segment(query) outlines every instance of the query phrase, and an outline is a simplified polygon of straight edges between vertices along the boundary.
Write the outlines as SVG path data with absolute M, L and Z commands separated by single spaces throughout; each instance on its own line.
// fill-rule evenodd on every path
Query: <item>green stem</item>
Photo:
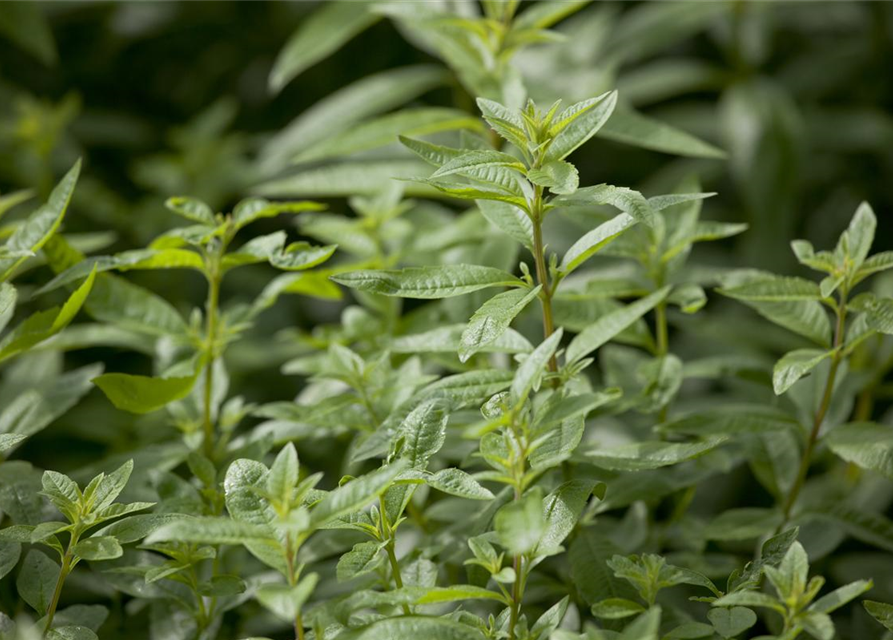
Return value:
M 68 547 L 63 557 L 59 575 L 56 583 L 51 601 L 47 611 L 47 621 L 44 630 L 44 638 L 52 627 L 52 625 L 61 594 L 64 582 L 71 570 L 72 555 L 71 551 L 76 541 L 73 537 L 73 541 L 69 543 Z
M 815 415 L 811 431 L 801 460 L 796 479 L 784 503 L 783 510 L 783 520 L 779 528 L 779 532 L 789 521 L 792 509 L 800 492 L 803 488 L 821 427 L 830 405 L 839 366 L 842 360 L 841 349 L 844 333 L 846 314 L 846 303 L 845 294 L 842 294 L 837 313 L 837 321 L 833 346 L 834 352 L 820 405 Z
M 669 350 L 668 341 L 668 331 L 666 307 L 666 302 L 660 302 L 655 309 L 656 333 L 657 342 L 656 347 L 658 356 L 666 356 Z
M 542 233 L 543 203 L 543 187 L 536 186 L 532 219 L 533 225 L 533 252 L 538 283 L 542 286 L 540 297 L 542 307 L 544 340 L 549 338 L 554 333 L 554 323 L 551 303 L 553 292 L 549 279 Z M 558 369 L 557 360 L 554 355 L 549 359 L 548 370 L 555 373 Z
M 381 522 L 380 534 L 388 540 L 385 546 L 386 553 L 388 557 L 395 586 L 398 590 L 403 588 L 403 582 L 398 560 L 396 556 L 395 547 L 395 531 L 391 529 L 386 512 L 386 507 L 383 496 L 379 496 L 379 503 Z M 404 615 L 410 616 L 413 612 L 407 604 L 403 604 L 402 608 Z
M 521 554 L 513 556 L 513 569 L 515 573 L 515 578 L 512 588 L 512 603 L 510 611 L 509 634 L 509 640 L 516 640 L 515 629 L 520 615 L 524 589 L 522 576 L 523 566 L 523 558 Z M 520 434 L 517 433 L 513 418 L 512 425 L 512 431 L 518 446 L 518 457 L 513 463 L 514 487 L 514 501 L 521 500 L 524 472 L 525 472 L 526 446 Z
M 295 552 L 291 535 L 287 533 L 286 537 L 285 556 L 287 571 L 287 578 L 289 586 L 294 587 L 297 582 L 297 578 L 294 565 L 295 557 Z M 293 624 L 295 633 L 296 640 L 304 640 L 304 630 L 301 612 L 299 610 L 295 615 Z
M 209 286 L 206 310 L 206 355 L 207 361 L 204 374 L 203 412 L 204 452 L 207 457 L 213 460 L 214 450 L 214 426 L 212 414 L 214 374 L 218 336 L 218 317 L 220 278 L 217 265 L 213 264 L 207 275 Z

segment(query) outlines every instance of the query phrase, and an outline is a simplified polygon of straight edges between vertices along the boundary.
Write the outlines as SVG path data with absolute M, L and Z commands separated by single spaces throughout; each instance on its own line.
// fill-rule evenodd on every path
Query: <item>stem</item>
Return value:
M 515 640 L 515 627 L 520 616 L 524 587 L 522 578 L 523 560 L 522 555 L 514 555 L 513 560 L 513 567 L 515 574 L 515 580 L 512 587 L 512 604 L 510 612 L 509 635 L 509 640 Z M 522 485 L 525 469 L 526 445 L 516 430 L 513 418 L 512 425 L 512 432 L 515 437 L 518 447 L 518 459 L 513 462 L 514 488 L 514 500 L 519 501 L 522 496 Z
M 532 219 L 533 225 L 533 252 L 538 282 L 542 287 L 540 297 L 542 307 L 544 340 L 549 338 L 554 331 L 554 324 L 551 301 L 553 293 L 549 279 L 543 242 L 542 231 L 543 205 L 543 187 L 536 186 Z M 548 370 L 555 373 L 558 369 L 556 356 L 550 358 L 548 365 Z
M 801 460 L 796 479 L 785 501 L 783 508 L 784 519 L 779 527 L 779 531 L 786 525 L 790 518 L 791 511 L 801 490 L 804 485 L 821 426 L 828 411 L 833 393 L 837 372 L 842 359 L 841 354 L 841 345 L 843 339 L 846 315 L 846 303 L 845 294 L 842 293 L 837 312 L 837 321 L 833 346 L 834 351 L 826 384 L 820 404 L 816 413 L 805 451 Z
M 51 628 L 59 601 L 64 582 L 71 570 L 72 555 L 71 550 L 76 542 L 69 542 L 68 547 L 63 557 L 59 575 L 55 587 L 51 601 L 47 611 L 47 621 L 44 630 L 44 637 L 48 633 Z
M 658 356 L 665 356 L 668 352 L 668 330 L 666 308 L 666 302 L 660 302 L 655 309 L 656 333 L 657 343 L 656 347 Z
M 391 528 L 387 517 L 384 499 L 381 495 L 379 499 L 381 523 L 381 534 L 387 537 L 387 541 L 385 548 L 389 561 L 394 582 L 397 589 L 403 589 L 403 583 L 399 565 L 395 551 L 395 533 Z M 412 615 L 412 611 L 407 604 L 403 604 L 402 608 L 404 615 Z
M 295 554 L 291 534 L 287 534 L 286 537 L 285 557 L 287 570 L 288 573 L 287 578 L 289 586 L 294 587 L 297 583 L 294 564 Z M 294 627 L 296 640 L 304 640 L 304 632 L 301 612 L 299 611 L 295 614 L 294 623 Z
M 214 425 L 212 415 L 214 368 L 216 357 L 216 348 L 218 328 L 218 315 L 220 280 L 219 271 L 216 264 L 212 264 L 208 274 L 209 289 L 206 310 L 207 323 L 206 330 L 206 351 L 207 361 L 204 374 L 205 378 L 203 398 L 203 412 L 204 450 L 206 457 L 213 460 L 214 446 Z

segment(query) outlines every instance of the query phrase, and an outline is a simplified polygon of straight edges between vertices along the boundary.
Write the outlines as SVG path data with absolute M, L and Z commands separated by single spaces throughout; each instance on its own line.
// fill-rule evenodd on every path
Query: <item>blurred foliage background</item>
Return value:
M 749 223 L 751 230 L 707 256 L 717 265 L 795 270 L 789 240 L 803 237 L 822 247 L 831 245 L 861 199 L 870 201 L 880 217 L 876 250 L 893 249 L 893 190 L 893 4 L 879 2 L 594 2 L 558 25 L 565 39 L 528 48 L 514 60 L 535 100 L 545 101 L 561 95 L 568 103 L 616 87 L 623 103 L 726 150 L 726 159 L 681 158 L 600 139 L 574 156 L 585 184 L 623 183 L 653 194 L 694 172 L 717 197 L 707 203 L 708 218 Z M 438 63 L 430 53 L 411 44 L 391 20 L 378 16 L 361 21 L 351 38 L 279 90 L 270 89 L 270 72 L 289 39 L 323 3 L 313 2 L 3 2 L 0 6 L 0 194 L 27 187 L 43 200 L 58 177 L 80 156 L 86 163 L 64 231 L 89 249 L 105 253 L 143 246 L 172 221 L 162 202 L 171 195 L 193 195 L 224 211 L 265 182 L 290 173 L 288 165 L 268 162 L 280 131 L 326 96 L 370 74 L 419 63 Z M 301 381 L 276 374 L 279 365 L 301 348 L 294 335 L 338 318 L 340 304 L 290 297 L 264 316 L 254 336 L 238 344 L 228 357 L 232 383 L 252 402 L 294 397 Z M 59 420 L 51 435 L 32 439 L 22 457 L 63 471 L 103 454 L 165 439 L 162 417 L 134 418 L 115 411 L 95 392 Z M 134 274 L 132 279 L 160 293 L 183 310 L 199 304 L 205 293 L 202 280 L 180 271 Z M 103 360 L 108 369 L 147 372 L 152 358 L 110 346 L 70 352 L 66 366 Z M 475 113 L 474 102 L 459 83 L 447 76 L 410 100 L 409 105 L 450 105 Z M 248 269 L 233 279 L 223 297 L 232 301 L 257 292 L 269 275 Z M 328 199 L 333 211 L 350 214 L 343 198 Z M 319 198 L 327 193 L 297 189 L 287 195 Z M 8 216 L 13 220 L 29 211 L 24 205 Z M 292 154 L 301 151 L 301 139 L 290 141 Z

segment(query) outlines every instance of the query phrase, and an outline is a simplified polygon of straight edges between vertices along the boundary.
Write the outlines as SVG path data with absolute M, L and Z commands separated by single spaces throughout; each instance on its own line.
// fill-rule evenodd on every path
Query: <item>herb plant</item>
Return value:
M 590 81 L 590 98 L 530 67 L 537 55 L 555 72 L 562 25 L 587 2 L 324 3 L 299 27 L 273 67 L 269 83 L 275 92 L 378 20 L 388 18 L 408 40 L 443 63 L 385 71 L 338 90 L 263 143 L 238 184 L 249 196 L 218 208 L 211 196 L 167 194 L 146 246 L 112 251 L 114 243 L 62 227 L 82 169 L 77 163 L 31 213 L 0 230 L 0 604 L 0 638 L 92 638 L 363 640 L 777 640 L 893 637 L 893 604 L 889 604 L 893 436 L 886 410 L 893 332 L 892 251 L 871 252 L 882 220 L 863 202 L 831 250 L 797 239 L 790 244 L 801 271 L 771 272 L 716 258 L 749 232 L 747 223 L 716 218 L 699 172 L 720 172 L 725 153 L 715 145 L 636 111 L 621 91 Z M 610 159 L 621 143 L 698 161 L 627 186 L 609 184 L 580 157 L 587 150 Z M 38 468 L 61 420 L 72 415 L 86 422 L 81 438 L 113 425 L 124 433 L 109 450 L 74 461 L 60 452 L 58 470 Z M 175 144 L 202 157 L 229 117 L 223 104 L 180 132 Z M 449 106 L 405 106 L 449 79 L 455 89 Z M 0 216 L 35 196 L 25 190 L 0 197 Z M 217 158 L 242 160 L 236 143 Z M 232 196 L 231 185 L 195 190 Z M 156 179 L 173 160 L 153 159 Z M 617 45 L 616 64 L 637 54 Z M 687 29 L 669 20 L 671 35 Z

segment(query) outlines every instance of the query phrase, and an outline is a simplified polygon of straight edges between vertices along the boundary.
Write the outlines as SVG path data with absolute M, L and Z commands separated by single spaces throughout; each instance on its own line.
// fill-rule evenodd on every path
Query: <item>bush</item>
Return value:
M 479 3 L 326 3 L 304 16 L 268 74 L 274 95 L 364 31 L 391 24 L 437 62 L 392 68 L 351 80 L 264 140 L 229 131 L 234 103 L 222 102 L 167 137 L 175 152 L 140 158 L 132 173 L 147 190 L 132 207 L 78 159 L 52 187 L 77 99 L 52 106 L 21 102 L 10 144 L 27 152 L 9 182 L 32 186 L 0 197 L 0 216 L 12 210 L 0 254 L 0 637 L 201 639 L 258 637 L 357 640 L 584 640 L 881 638 L 893 630 L 891 578 L 893 435 L 886 406 L 893 334 L 892 251 L 872 250 L 880 221 L 864 201 L 834 242 L 792 241 L 790 259 L 774 250 L 796 226 L 793 183 L 782 174 L 797 157 L 790 97 L 764 78 L 723 79 L 722 118 L 729 119 L 730 189 L 740 191 L 740 207 L 717 207 L 701 183 L 725 174 L 727 153 L 718 145 L 635 108 L 651 94 L 670 99 L 717 83 L 716 74 L 692 62 L 639 62 L 715 28 L 756 29 L 768 7 L 646 2 L 621 12 L 607 3 L 490 1 Z M 0 23 L 19 45 L 49 65 L 57 49 L 38 5 L 13 4 Z M 639 189 L 592 180 L 617 170 L 613 161 L 636 169 Z M 735 64 L 758 66 L 760 56 L 736 40 Z M 683 159 L 647 178 L 655 152 Z M 776 128 L 748 139 L 752 122 Z M 771 251 L 748 269 L 740 258 Z M 833 10 L 861 19 L 865 7 Z M 68 209 L 93 208 L 83 222 Z M 154 207 L 163 190 L 167 214 Z

